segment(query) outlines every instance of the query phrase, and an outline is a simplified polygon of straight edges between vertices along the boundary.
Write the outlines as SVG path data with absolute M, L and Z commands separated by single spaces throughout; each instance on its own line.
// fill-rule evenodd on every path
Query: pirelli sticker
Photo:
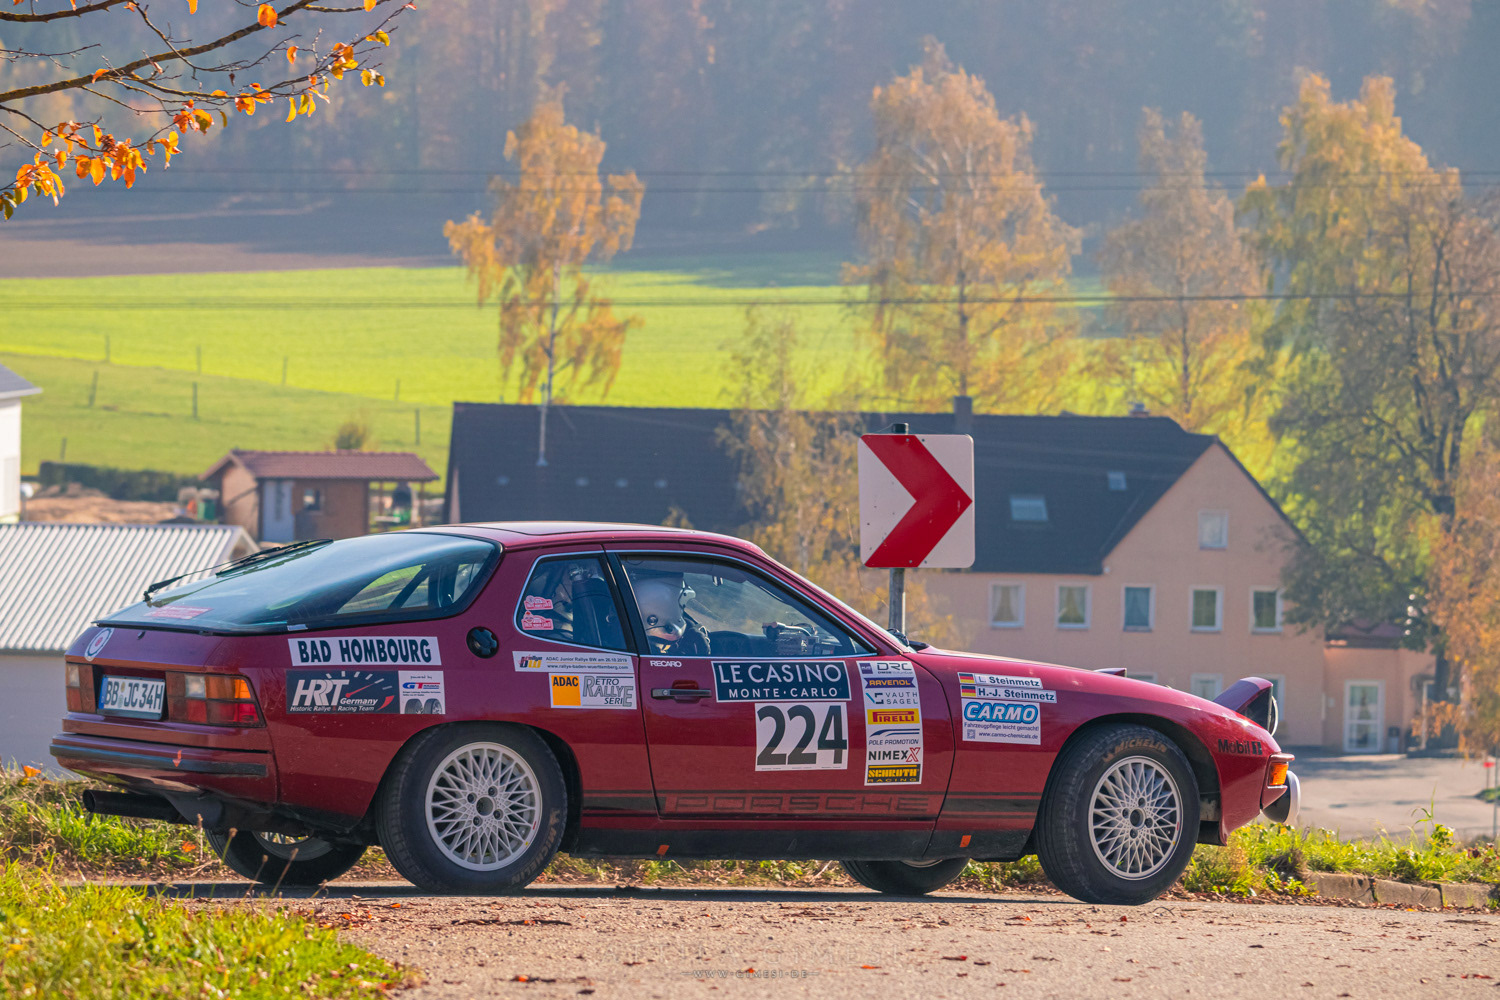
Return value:
M 572 674 L 554 673 L 549 676 L 552 708 L 617 709 L 631 710 L 636 708 L 636 687 L 634 678 L 605 674 Z
M 858 661 L 864 713 L 866 717 L 865 785 L 919 784 L 922 779 L 923 733 L 921 720 L 918 682 L 914 666 L 907 661 Z
M 961 736 L 963 741 L 1039 745 L 1040 741 L 1041 705 L 1056 703 L 1056 693 L 1043 687 L 1042 681 L 1036 678 L 969 673 L 958 674 L 962 717 Z

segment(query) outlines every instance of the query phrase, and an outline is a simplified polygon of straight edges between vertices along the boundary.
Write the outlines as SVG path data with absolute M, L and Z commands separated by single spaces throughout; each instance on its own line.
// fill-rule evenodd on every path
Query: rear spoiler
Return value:
M 1279 723 L 1279 708 L 1272 693 L 1273 687 L 1270 681 L 1254 676 L 1240 679 L 1213 699 L 1214 703 L 1240 714 L 1273 735 Z

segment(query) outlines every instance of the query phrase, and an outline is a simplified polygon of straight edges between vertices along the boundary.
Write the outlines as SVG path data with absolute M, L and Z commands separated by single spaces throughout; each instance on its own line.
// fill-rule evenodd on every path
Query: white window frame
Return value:
M 1355 679 L 1345 681 L 1342 717 L 1343 721 L 1343 747 L 1345 753 L 1382 753 L 1385 749 L 1387 723 L 1386 725 L 1385 682 L 1380 680 Z M 1374 723 L 1377 731 L 1374 749 L 1361 749 L 1354 746 L 1350 738 L 1354 721 L 1350 717 L 1350 696 L 1354 685 L 1367 686 L 1372 685 L 1377 688 L 1376 712 L 1377 718 Z
M 1128 632 L 1138 632 L 1142 633 L 1154 631 L 1156 602 L 1153 585 L 1124 584 L 1121 590 L 1122 601 L 1121 612 L 1122 630 Z M 1128 602 L 1126 598 L 1126 591 L 1131 589 L 1145 589 L 1148 593 L 1148 620 L 1145 626 L 1131 626 L 1126 621 Z
M 990 590 L 990 627 L 997 629 L 1016 629 L 1023 628 L 1025 623 L 1025 584 L 1020 582 L 1004 581 L 996 581 L 991 583 Z M 996 606 L 995 591 L 1002 587 L 1014 587 L 1017 591 L 1016 609 L 1017 620 L 1013 622 L 1001 622 L 995 620 L 994 615 Z
M 1158 674 L 1154 672 L 1126 672 L 1129 678 L 1143 681 L 1155 684 L 1157 681 Z
M 1193 673 L 1190 678 L 1188 693 L 1211 700 L 1223 692 L 1223 675 L 1219 673 Z M 1209 696 L 1198 695 L 1197 688 L 1199 680 L 1213 680 L 1216 686 L 1215 692 Z
M 1250 589 L 1249 604 L 1250 631 L 1255 634 L 1275 634 L 1283 632 L 1283 597 L 1281 588 L 1254 587 Z M 1256 624 L 1255 603 L 1256 594 L 1272 592 L 1276 595 L 1276 602 L 1275 615 L 1276 623 L 1274 627 L 1261 627 Z
M 1278 710 L 1284 715 L 1287 703 L 1286 698 L 1286 675 L 1276 675 L 1263 673 L 1259 675 L 1264 679 L 1273 683 L 1272 693 L 1278 704 Z
M 1219 551 L 1226 550 L 1229 545 L 1229 511 L 1220 509 L 1205 509 L 1198 512 L 1198 546 L 1200 550 Z M 1204 545 L 1204 525 L 1206 517 L 1222 517 L 1224 525 L 1223 545 Z
M 1090 627 L 1092 611 L 1091 584 L 1063 584 L 1057 584 L 1054 621 L 1058 629 L 1067 630 L 1086 630 Z M 1065 587 L 1084 590 L 1084 621 L 1080 623 L 1064 623 L 1060 621 L 1063 603 L 1061 597 L 1061 592 Z
M 1224 606 L 1223 588 L 1218 586 L 1196 585 L 1189 588 L 1189 615 L 1190 631 L 1200 633 L 1217 633 L 1223 631 Z M 1212 626 L 1199 626 L 1194 623 L 1195 599 L 1196 593 L 1210 591 L 1216 593 L 1215 612 L 1216 623 Z
M 1049 513 L 1045 495 L 1035 494 L 1011 494 L 1008 499 L 1011 522 L 1017 524 L 1044 524 L 1049 523 Z M 1040 507 L 1041 517 L 1016 517 L 1016 510 L 1018 500 L 1023 508 L 1029 505 L 1036 505 Z

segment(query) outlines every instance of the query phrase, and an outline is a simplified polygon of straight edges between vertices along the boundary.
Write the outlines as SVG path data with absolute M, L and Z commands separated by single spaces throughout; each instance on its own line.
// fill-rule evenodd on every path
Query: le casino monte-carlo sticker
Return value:
M 919 784 L 922 779 L 923 733 L 921 720 L 918 682 L 914 665 L 904 661 L 858 661 L 866 729 L 865 785 Z
M 1036 745 L 1040 743 L 1042 705 L 1056 703 L 1056 692 L 1043 688 L 1042 682 L 1037 678 L 965 673 L 959 674 L 962 715 L 961 739 L 972 742 L 1015 743 Z

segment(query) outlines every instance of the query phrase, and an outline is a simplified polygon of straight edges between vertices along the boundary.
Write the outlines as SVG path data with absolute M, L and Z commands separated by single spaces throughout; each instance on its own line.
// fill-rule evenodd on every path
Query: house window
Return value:
M 1154 672 L 1131 672 L 1126 675 L 1133 679 L 1144 681 L 1150 683 L 1157 683 L 1157 674 Z
M 1153 589 L 1148 586 L 1125 586 L 1124 591 L 1124 619 L 1123 626 L 1126 631 L 1150 631 L 1153 623 Z
M 302 509 L 305 511 L 317 511 L 321 510 L 322 504 L 322 495 L 320 490 L 316 489 L 304 489 L 302 497 Z
M 1274 676 L 1266 675 L 1261 675 L 1272 684 L 1272 696 L 1277 701 L 1279 711 L 1284 711 L 1286 704 L 1284 697 L 1285 677 L 1278 675 Z
M 1024 625 L 1024 587 L 1020 584 L 1004 584 L 999 583 L 991 585 L 991 625 L 996 628 L 1018 628 Z
M 1222 626 L 1222 605 L 1220 588 L 1194 588 L 1191 593 L 1191 627 L 1193 631 L 1220 631 Z
M 1127 488 L 1127 480 L 1125 471 L 1108 471 L 1107 476 L 1108 489 L 1111 491 L 1125 491 Z
M 1190 693 L 1201 698 L 1211 700 L 1219 695 L 1222 687 L 1222 674 L 1193 674 L 1190 683 Z
M 1089 589 L 1087 585 L 1060 585 L 1058 589 L 1057 606 L 1057 624 L 1059 628 L 1073 628 L 1080 629 L 1087 628 L 1089 623 Z
M 1199 545 L 1200 549 L 1227 549 L 1228 511 L 1200 511 L 1198 525 Z
M 1009 499 L 1011 516 L 1012 521 L 1021 522 L 1047 522 L 1048 516 L 1045 498 L 1041 496 L 1011 495 Z
M 1280 591 L 1275 589 L 1253 589 L 1252 594 L 1252 632 L 1280 632 L 1282 628 L 1282 605 Z

